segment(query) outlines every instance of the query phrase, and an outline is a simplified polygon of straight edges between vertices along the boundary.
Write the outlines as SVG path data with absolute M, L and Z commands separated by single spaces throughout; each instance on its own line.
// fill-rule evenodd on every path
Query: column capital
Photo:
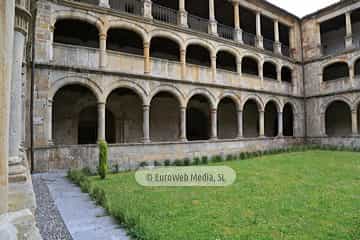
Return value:
M 105 33 L 99 33 L 99 36 L 100 40 L 106 40 L 107 36 L 107 34 Z
M 150 42 L 144 42 L 143 45 L 144 48 L 149 48 L 150 46 Z
M 144 111 L 145 110 L 149 110 L 150 109 L 150 105 L 146 104 L 144 104 L 142 106 Z
M 217 113 L 217 108 L 211 108 L 210 112 L 211 110 L 211 113 Z

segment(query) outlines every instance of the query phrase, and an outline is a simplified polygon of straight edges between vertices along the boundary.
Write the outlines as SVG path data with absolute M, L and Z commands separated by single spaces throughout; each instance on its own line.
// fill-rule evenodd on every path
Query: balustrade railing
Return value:
M 290 48 L 287 46 L 283 44 L 281 46 L 281 51 L 283 56 L 291 57 L 290 56 Z
M 263 45 L 265 50 L 272 51 L 273 53 L 274 49 L 274 42 L 275 41 L 264 38 L 263 41 Z
M 188 22 L 189 28 L 199 31 L 203 32 L 208 33 L 209 20 L 196 16 L 189 14 L 188 15 Z
M 321 49 L 322 55 L 327 56 L 325 55 L 330 55 L 339 53 L 345 50 L 345 43 L 341 44 L 343 45 L 321 45 Z
M 243 35 L 243 42 L 248 45 L 255 46 L 256 40 L 256 35 L 251 33 L 245 32 L 244 30 Z
M 169 8 L 156 4 L 152 4 L 152 15 L 154 19 L 160 21 L 172 24 L 177 24 L 178 12 L 179 11 Z
M 234 28 L 226 25 L 220 24 L 218 23 L 217 25 L 218 35 L 223 38 L 233 40 L 234 38 Z
M 135 15 L 139 15 L 140 16 L 142 15 L 142 11 L 143 3 L 139 0 L 119 0 L 115 1 L 112 1 L 111 5 L 110 7 L 119 11 Z
M 353 46 L 356 48 L 360 48 L 360 35 L 354 35 L 353 38 Z

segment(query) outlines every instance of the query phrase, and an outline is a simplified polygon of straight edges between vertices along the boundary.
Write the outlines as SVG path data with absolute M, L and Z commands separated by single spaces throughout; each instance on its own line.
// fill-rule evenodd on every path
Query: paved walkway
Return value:
M 46 180 L 50 193 L 61 215 L 65 224 L 73 239 L 74 240 L 130 240 L 125 231 L 119 227 L 116 221 L 111 217 L 107 215 L 104 209 L 98 206 L 89 198 L 88 194 L 81 192 L 80 188 L 71 183 L 65 177 L 65 173 L 50 173 L 46 174 L 42 174 L 42 178 Z

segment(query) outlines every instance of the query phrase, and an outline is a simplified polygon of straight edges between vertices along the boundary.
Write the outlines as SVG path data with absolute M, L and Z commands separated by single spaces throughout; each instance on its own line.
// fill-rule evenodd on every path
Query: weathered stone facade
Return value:
M 110 144 L 110 153 L 113 162 L 120 164 L 130 159 L 134 162 L 171 159 L 251 150 L 254 142 L 265 148 L 269 148 L 312 140 L 327 139 L 327 129 L 340 128 L 328 131 L 333 143 L 357 146 L 358 123 L 359 85 L 355 73 L 358 47 L 349 43 L 351 34 L 347 33 L 344 43 L 345 51 L 332 54 L 324 54 L 323 44 L 342 46 L 324 39 L 335 35 L 321 23 L 342 13 L 346 19 L 345 29 L 349 32 L 349 9 L 356 9 L 357 3 L 348 0 L 300 19 L 264 1 L 233 1 L 231 6 L 233 26 L 229 28 L 221 24 L 225 19 L 220 20 L 213 1 L 209 0 L 209 20 L 196 25 L 192 16 L 192 3 L 182 0 L 165 8 L 154 1 L 131 1 L 118 6 L 111 1 L 62 1 L 39 0 L 36 4 L 34 91 L 34 171 L 41 171 L 72 167 L 67 163 L 75 161 L 74 166 L 84 166 L 95 161 L 96 145 L 80 145 L 85 144 L 95 144 L 98 139 L 106 139 Z M 323 70 L 336 61 L 346 62 L 349 66 L 349 78 L 324 81 Z M 338 124 L 336 117 L 326 115 L 326 111 L 335 100 L 347 103 L 350 108 L 350 133 L 347 119 Z M 84 27 L 87 40 L 80 39 L 73 43 L 76 31 L 70 40 L 66 24 Z M 242 11 L 253 11 L 253 21 L 242 18 Z M 249 33 L 246 25 L 254 25 L 254 35 Z M 190 59 L 200 54 L 203 60 Z M 343 115 L 334 106 L 335 115 Z M 76 159 L 83 159 L 87 164 L 81 164 Z M 116 38 L 115 33 L 118 29 L 122 33 Z M 344 140 L 344 136 L 351 137 L 352 141 Z M 358 24 L 354 22 L 352 27 L 356 30 Z M 336 33 L 346 32 L 340 28 Z

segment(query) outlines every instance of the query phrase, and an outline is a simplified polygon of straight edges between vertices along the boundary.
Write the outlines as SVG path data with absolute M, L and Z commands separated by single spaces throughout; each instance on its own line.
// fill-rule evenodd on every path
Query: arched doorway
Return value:
M 283 135 L 286 136 L 294 136 L 294 119 L 293 108 L 291 104 L 290 103 L 286 103 L 283 109 Z
M 208 140 L 210 137 L 210 107 L 209 100 L 205 96 L 201 95 L 194 95 L 189 101 L 187 106 L 186 119 L 186 133 L 188 141 L 204 140 Z
M 237 110 L 236 105 L 233 99 L 226 97 L 221 100 L 218 106 L 217 112 L 218 116 L 217 115 L 218 125 L 218 138 L 221 139 L 233 139 L 237 137 L 238 130 L 237 119 Z
M 167 92 L 159 92 L 152 98 L 150 106 L 150 137 L 151 141 L 165 142 L 168 141 L 175 141 L 179 139 L 180 133 L 180 104 L 178 100 L 171 93 Z
M 259 111 L 257 102 L 254 100 L 249 100 L 244 104 L 243 111 L 243 134 L 245 138 L 258 137 L 259 135 Z
M 95 144 L 97 141 L 97 125 L 98 123 L 97 100 L 92 91 L 81 85 L 68 85 L 58 90 L 53 99 L 53 133 L 55 144 Z
M 347 136 L 351 135 L 352 131 L 351 109 L 347 103 L 343 101 L 338 100 L 333 102 L 327 107 L 325 115 L 325 124 L 326 132 L 327 136 Z
M 274 137 L 278 135 L 278 113 L 276 103 L 272 101 L 271 101 L 266 104 L 265 109 L 264 116 L 265 136 L 270 137 Z
M 114 90 L 113 90 L 107 99 L 106 106 L 107 109 L 112 112 L 115 124 L 113 124 L 115 129 L 114 134 L 116 143 L 128 143 L 141 142 L 143 138 L 142 124 L 143 120 L 143 116 L 142 107 L 143 103 L 142 100 L 137 93 L 130 89 L 126 88 L 119 88 Z M 111 131 L 111 125 L 106 125 L 106 131 Z

